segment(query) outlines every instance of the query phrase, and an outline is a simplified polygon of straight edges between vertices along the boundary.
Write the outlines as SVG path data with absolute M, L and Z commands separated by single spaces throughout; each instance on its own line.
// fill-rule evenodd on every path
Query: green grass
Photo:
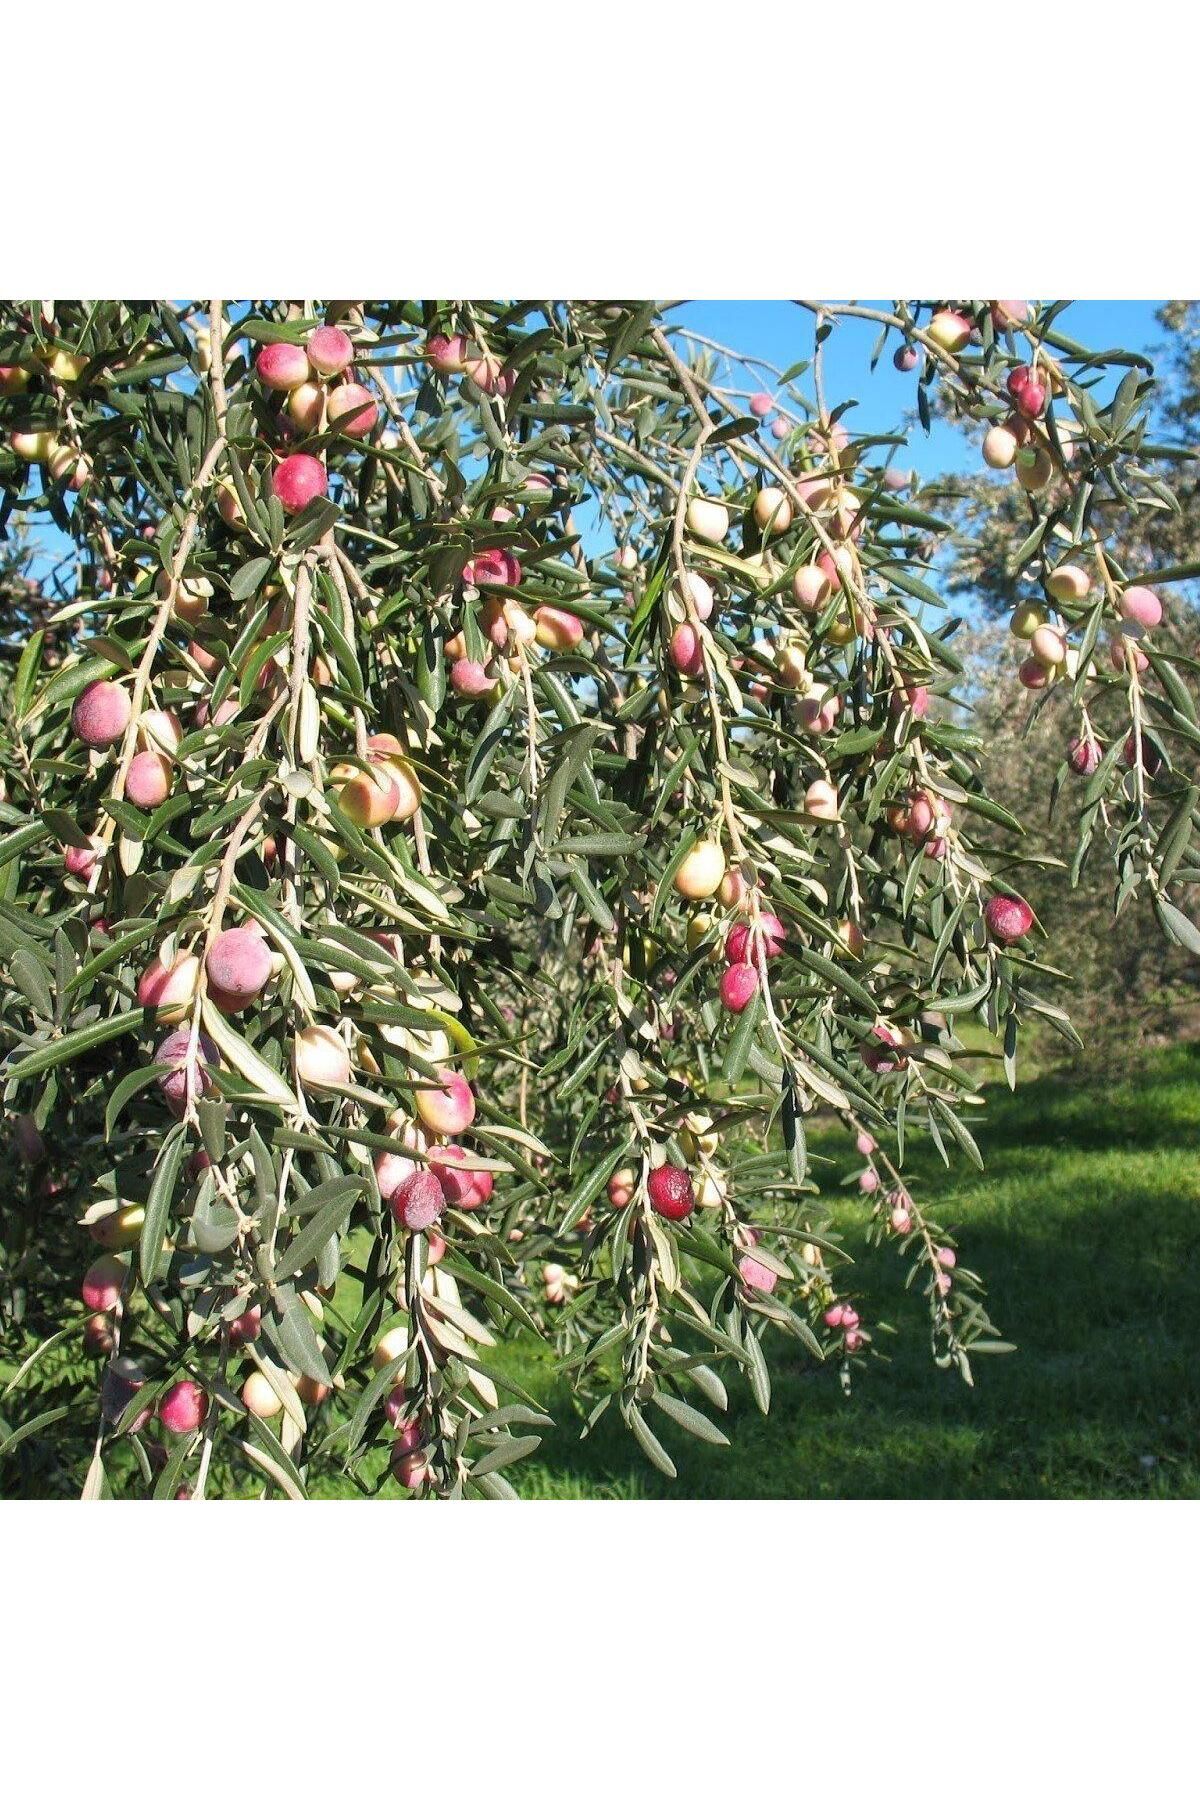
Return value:
M 989 1285 L 991 1315 L 1017 1353 L 976 1359 L 974 1389 L 932 1365 L 921 1300 L 902 1291 L 903 1264 L 887 1246 L 873 1251 L 862 1242 L 863 1205 L 840 1200 L 835 1219 L 858 1263 L 854 1283 L 865 1318 L 895 1323 L 891 1364 L 865 1367 L 847 1400 L 828 1371 L 815 1370 L 774 1333 L 772 1410 L 765 1418 L 732 1382 L 727 1450 L 711 1449 L 655 1420 L 679 1467 L 679 1481 L 669 1483 L 646 1464 L 620 1424 L 605 1415 L 594 1438 L 578 1442 L 568 1392 L 549 1355 L 517 1345 L 505 1352 L 505 1368 L 539 1397 L 560 1423 L 512 1479 L 526 1498 L 956 1498 L 1200 1496 L 1200 1164 L 1200 1047 L 1183 1046 L 1086 1083 L 1048 1075 L 1018 1090 L 994 1089 L 980 1135 L 987 1171 L 945 1171 L 933 1153 L 913 1156 L 910 1173 L 918 1196 L 960 1240 L 960 1255 Z M 827 1134 L 813 1144 L 850 1170 L 840 1135 Z
M 735 1373 L 730 1372 L 729 1449 L 710 1449 L 657 1417 L 654 1424 L 676 1460 L 680 1479 L 669 1483 L 647 1464 L 610 1408 L 593 1437 L 580 1442 L 578 1416 L 551 1349 L 523 1341 L 490 1353 L 499 1369 L 534 1394 L 556 1420 L 535 1457 L 506 1472 L 528 1498 L 956 1498 L 1200 1496 L 1200 1046 L 1182 1046 L 1119 1065 L 1087 1083 L 1063 1074 L 1045 1074 L 1012 1094 L 994 1087 L 978 1133 L 987 1168 L 945 1170 L 932 1150 L 918 1149 L 905 1172 L 920 1200 L 959 1241 L 959 1256 L 988 1282 L 990 1315 L 1017 1353 L 976 1358 L 974 1388 L 931 1363 L 924 1302 L 902 1288 L 906 1267 L 890 1245 L 871 1250 L 863 1238 L 867 1206 L 851 1188 L 831 1209 L 855 1269 L 842 1279 L 891 1362 L 864 1359 L 850 1395 L 781 1333 L 767 1334 L 774 1392 L 770 1416 L 761 1417 Z M 89 1397 L 40 1449 L 31 1491 L 48 1496 L 78 1493 L 90 1450 L 95 1409 Z M 827 1193 L 857 1165 L 840 1131 L 814 1133 L 812 1150 L 833 1160 L 822 1181 Z M 260 1484 L 240 1461 L 216 1475 L 216 1492 L 257 1492 Z M 64 1348 L 68 1391 L 90 1396 L 97 1372 Z M 309 1487 L 315 1497 L 357 1494 L 350 1481 L 315 1468 Z M 348 1276 L 336 1297 L 344 1317 L 356 1308 Z M 364 1474 L 382 1477 L 386 1453 L 372 1451 Z M 0 1463 L 0 1489 L 17 1472 Z

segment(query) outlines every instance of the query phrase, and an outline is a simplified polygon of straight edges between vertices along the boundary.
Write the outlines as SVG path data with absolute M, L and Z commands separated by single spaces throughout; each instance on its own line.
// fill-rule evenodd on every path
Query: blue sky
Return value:
M 872 373 L 868 362 L 879 329 L 873 324 L 843 319 L 826 342 L 823 356 L 826 403 L 832 408 L 854 396 L 859 403 L 845 423 L 854 432 L 892 431 L 915 409 L 915 375 L 895 371 L 889 347 Z M 696 301 L 673 311 L 671 320 L 742 351 L 762 356 L 782 370 L 813 355 L 815 322 L 811 314 L 789 301 Z M 1161 301 L 1087 301 L 1074 302 L 1057 320 L 1059 330 L 1092 349 L 1126 348 L 1152 353 L 1167 335 L 1154 319 Z M 897 465 L 914 467 L 922 477 L 978 469 L 978 456 L 963 433 L 955 427 L 935 422 L 928 438 L 916 422 L 909 436 L 910 452 L 897 452 Z M 803 392 L 807 377 L 799 378 Z
M 824 356 L 826 402 L 831 408 L 854 396 L 859 403 L 846 422 L 855 432 L 888 432 L 896 430 L 910 414 L 909 449 L 895 454 L 897 466 L 913 468 L 922 478 L 977 469 L 979 458 L 962 431 L 936 420 L 928 438 L 915 421 L 915 377 L 894 370 L 889 349 L 872 373 L 868 362 L 878 329 L 872 324 L 844 319 L 826 342 Z M 673 309 L 670 320 L 745 353 L 760 356 L 782 370 L 812 355 L 815 328 L 812 315 L 787 300 L 692 301 Z M 1123 347 L 1153 353 L 1166 336 L 1154 317 L 1161 301 L 1085 301 L 1074 302 L 1058 321 L 1061 330 L 1093 349 Z M 40 553 L 34 572 L 45 575 L 52 560 L 70 551 L 70 542 L 49 522 L 34 535 Z M 750 385 L 740 370 L 735 385 Z M 764 373 L 759 384 L 769 391 L 771 383 Z M 607 550 L 607 534 L 594 548 Z

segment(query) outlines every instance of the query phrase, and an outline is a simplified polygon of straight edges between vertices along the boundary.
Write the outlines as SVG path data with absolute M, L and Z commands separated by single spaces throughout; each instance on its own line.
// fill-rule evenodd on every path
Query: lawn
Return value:
M 834 1209 L 848 1249 L 864 1255 L 857 1278 L 872 1313 L 897 1325 L 890 1366 L 867 1367 L 847 1400 L 828 1373 L 796 1360 L 782 1338 L 774 1351 L 772 1413 L 763 1418 L 732 1381 L 728 1450 L 711 1449 L 663 1426 L 681 1475 L 673 1484 L 647 1466 L 620 1426 L 603 1419 L 595 1439 L 575 1442 L 566 1387 L 546 1353 L 514 1347 L 507 1365 L 560 1422 L 533 1460 L 518 1466 L 513 1482 L 526 1497 L 827 1498 L 1200 1497 L 1200 1047 L 1189 1045 L 1122 1063 L 1103 1081 L 1047 1075 L 1018 1090 L 993 1089 L 981 1139 L 987 1171 L 945 1170 L 932 1152 L 911 1158 L 918 1193 L 959 1236 L 962 1256 L 989 1284 L 991 1314 L 1017 1353 L 976 1359 L 974 1389 L 931 1364 L 921 1301 L 903 1293 L 899 1258 L 862 1245 L 862 1205 L 847 1199 Z M 813 1143 L 849 1169 L 840 1135 Z
M 1200 1497 L 1200 1168 L 1200 1046 L 1189 1045 L 1120 1062 L 1102 1079 L 1046 1074 L 1011 1093 L 995 1087 L 979 1135 L 987 1165 L 984 1174 L 957 1165 L 948 1175 L 932 1151 L 914 1153 L 907 1173 L 917 1195 L 958 1238 L 961 1259 L 984 1276 L 990 1290 L 989 1311 L 1016 1353 L 976 1359 L 974 1388 L 931 1364 L 922 1300 L 902 1288 L 906 1268 L 890 1247 L 873 1250 L 864 1241 L 865 1206 L 853 1189 L 831 1209 L 845 1246 L 857 1260 L 852 1287 L 873 1330 L 886 1320 L 898 1335 L 877 1335 L 892 1361 L 864 1360 L 847 1399 L 831 1371 L 817 1367 L 778 1333 L 767 1336 L 774 1392 L 771 1414 L 764 1418 L 730 1372 L 729 1449 L 710 1448 L 655 1420 L 680 1469 L 673 1484 L 647 1465 L 617 1419 L 606 1413 L 594 1437 L 580 1443 L 572 1398 L 550 1350 L 527 1340 L 501 1350 L 498 1367 L 531 1392 L 557 1421 L 535 1456 L 507 1473 L 528 1498 L 901 1498 Z M 32 1491 L 50 1495 L 79 1493 L 95 1415 L 85 1399 L 41 1447 Z M 854 1168 L 841 1133 L 814 1134 L 812 1148 L 835 1164 L 827 1191 Z M 96 1373 L 64 1345 L 67 1387 L 79 1397 L 90 1392 Z M 309 1484 L 313 1496 L 355 1495 L 352 1483 L 315 1469 Z M 241 1467 L 218 1478 L 215 1491 L 257 1492 Z M 373 1451 L 364 1473 L 382 1476 L 385 1454 Z M 350 1286 L 338 1295 L 338 1311 L 354 1313 Z

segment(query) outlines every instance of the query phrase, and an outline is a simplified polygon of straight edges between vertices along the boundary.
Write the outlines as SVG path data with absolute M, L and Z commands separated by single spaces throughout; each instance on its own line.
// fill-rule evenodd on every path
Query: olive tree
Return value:
M 48 1388 L 38 1346 L 22 1366 L 3 1452 L 86 1416 L 95 1444 L 83 1492 L 196 1497 L 258 1485 L 296 1498 L 332 1470 L 425 1496 L 512 1496 L 508 1474 L 550 1422 L 493 1355 L 501 1332 L 551 1333 L 588 1421 L 614 1408 L 651 1462 L 670 1474 L 689 1433 L 717 1443 L 731 1377 L 769 1406 L 768 1333 L 785 1334 L 845 1382 L 874 1343 L 805 1148 L 813 1114 L 838 1120 L 858 1149 L 862 1205 L 926 1299 L 934 1358 L 970 1380 L 977 1355 L 1007 1347 L 986 1313 L 982 1282 L 903 1174 L 913 1136 L 975 1163 L 979 1091 L 959 1031 L 982 1021 L 1015 1079 L 1020 1028 L 1036 1018 L 1070 1035 L 1062 990 L 1073 956 L 1039 927 L 1021 876 L 1053 858 L 1026 845 L 1023 817 L 988 795 L 988 759 L 936 564 L 951 525 L 909 490 L 902 434 L 857 433 L 851 396 L 829 392 L 824 350 L 833 331 L 864 331 L 912 377 L 918 429 L 938 407 L 974 431 L 1019 498 L 1008 550 L 1027 704 L 1066 713 L 1055 780 L 1078 783 L 1081 850 L 1111 858 L 1117 902 L 1142 897 L 1166 935 L 1192 953 L 1200 941 L 1180 893 L 1194 878 L 1195 662 L 1164 627 L 1161 594 L 1121 563 L 1127 519 L 1176 504 L 1146 429 L 1154 372 L 1132 352 L 1091 353 L 1062 334 L 1059 306 L 1017 302 L 800 303 L 814 355 L 778 370 L 697 338 L 652 302 L 7 303 L 0 311 L 5 517 L 54 523 L 75 545 L 61 603 L 24 644 L 8 697 L 0 904 L 4 1099 L 20 1156 L 69 1171 L 35 1217 L 47 1260 L 75 1257 L 96 1381 Z

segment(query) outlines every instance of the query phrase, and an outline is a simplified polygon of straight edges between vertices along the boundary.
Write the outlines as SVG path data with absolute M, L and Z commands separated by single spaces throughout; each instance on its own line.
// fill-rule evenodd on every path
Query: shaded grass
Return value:
M 1013 1094 L 995 1088 L 980 1133 L 987 1171 L 945 1170 L 931 1149 L 914 1154 L 908 1172 L 918 1196 L 960 1240 L 960 1257 L 985 1276 L 994 1320 L 1019 1348 L 1014 1355 L 976 1358 L 974 1389 L 932 1366 L 921 1300 L 902 1292 L 902 1265 L 889 1248 L 870 1250 L 863 1241 L 864 1205 L 855 1198 L 836 1201 L 833 1216 L 857 1262 L 854 1285 L 865 1320 L 895 1323 L 891 1365 L 863 1367 L 847 1400 L 828 1371 L 798 1360 L 786 1339 L 769 1336 L 774 1393 L 770 1416 L 760 1417 L 745 1391 L 731 1385 L 730 1450 L 711 1449 L 660 1424 L 681 1476 L 671 1484 L 646 1464 L 618 1421 L 605 1414 L 594 1438 L 578 1443 L 569 1419 L 570 1395 L 549 1354 L 520 1345 L 507 1348 L 502 1366 L 536 1393 L 561 1424 L 512 1479 L 526 1497 L 764 1498 L 809 1497 L 915 1498 L 1200 1496 L 1200 1165 L 1200 1049 L 1185 1045 L 1123 1070 L 1118 1084 L 1046 1076 Z M 840 1175 L 854 1168 L 840 1133 L 817 1134 L 812 1148 L 833 1158 Z
M 489 1363 L 533 1394 L 557 1422 L 533 1458 L 506 1472 L 527 1498 L 901 1498 L 1200 1497 L 1200 1163 L 1200 1047 L 1179 1046 L 1085 1082 L 1060 1072 L 1024 1084 L 1016 1096 L 994 1087 L 977 1129 L 987 1169 L 945 1168 L 929 1146 L 915 1144 L 906 1175 L 920 1200 L 959 1241 L 959 1256 L 989 1284 L 991 1316 L 1017 1353 L 976 1358 L 974 1388 L 932 1366 L 923 1301 L 902 1288 L 907 1262 L 864 1241 L 868 1208 L 852 1187 L 829 1208 L 856 1267 L 841 1281 L 892 1360 L 859 1364 L 852 1396 L 779 1333 L 765 1339 L 774 1387 L 770 1416 L 760 1416 L 736 1373 L 730 1373 L 729 1449 L 709 1448 L 657 1417 L 654 1424 L 676 1460 L 680 1479 L 669 1483 L 647 1464 L 610 1407 L 592 1437 L 580 1442 L 573 1399 L 550 1348 L 525 1339 L 489 1353 Z M 95 1413 L 90 1398 L 41 1445 L 26 1447 L 36 1465 L 18 1491 L 10 1484 L 17 1471 L 0 1464 L 0 1491 L 77 1495 L 89 1453 Z M 828 1193 L 857 1167 L 842 1132 L 814 1131 L 812 1152 L 831 1160 L 821 1179 Z M 258 1493 L 262 1479 L 234 1457 L 209 1490 L 227 1494 Z M 314 1497 L 356 1497 L 359 1489 L 318 1463 L 309 1482 Z M 97 1371 L 64 1348 L 64 1373 L 72 1392 L 90 1395 Z M 343 1319 L 354 1315 L 359 1284 L 345 1275 L 335 1300 Z M 386 1452 L 378 1448 L 363 1464 L 368 1485 L 383 1476 Z M 132 1475 L 131 1451 L 113 1450 L 114 1469 Z M 324 1416 L 327 1429 L 347 1414 L 336 1401 Z M 386 1479 L 380 1494 L 399 1497 Z

